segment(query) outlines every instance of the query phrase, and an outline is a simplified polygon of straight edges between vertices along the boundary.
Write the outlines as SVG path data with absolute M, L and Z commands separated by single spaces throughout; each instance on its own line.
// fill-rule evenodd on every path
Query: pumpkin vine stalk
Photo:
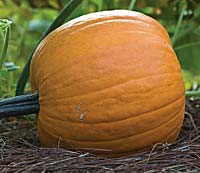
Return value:
M 38 114 L 39 110 L 39 95 L 38 93 L 34 93 L 34 94 L 25 95 L 17 96 L 13 98 L 10 98 L 0 101 L 0 118 L 14 117 L 31 114 Z

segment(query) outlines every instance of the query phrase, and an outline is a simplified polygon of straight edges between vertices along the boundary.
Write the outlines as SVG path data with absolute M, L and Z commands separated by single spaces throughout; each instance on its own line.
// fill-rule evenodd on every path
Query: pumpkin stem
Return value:
M 39 110 L 39 95 L 38 93 L 34 93 L 34 94 L 25 95 L 17 96 L 13 98 L 10 98 L 0 101 L 0 118 L 14 117 L 19 116 L 31 114 L 38 114 Z

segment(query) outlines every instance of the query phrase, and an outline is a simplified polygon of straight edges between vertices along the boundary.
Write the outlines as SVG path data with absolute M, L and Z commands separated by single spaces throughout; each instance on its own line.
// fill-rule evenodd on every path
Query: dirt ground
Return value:
M 165 173 L 200 173 L 200 100 L 189 99 L 186 103 L 186 108 L 184 124 L 181 131 L 178 141 L 174 144 L 158 144 L 154 146 L 151 151 L 144 152 L 121 158 L 117 158 L 111 159 L 99 157 L 88 153 L 75 152 L 57 148 L 43 148 L 39 146 L 39 142 L 36 135 L 36 130 L 35 123 L 26 118 L 18 119 L 13 118 L 0 120 L 0 172 L 39 172 L 43 173 L 52 172 L 83 172 L 87 173 L 94 172 L 119 172 L 156 173 L 160 172 Z

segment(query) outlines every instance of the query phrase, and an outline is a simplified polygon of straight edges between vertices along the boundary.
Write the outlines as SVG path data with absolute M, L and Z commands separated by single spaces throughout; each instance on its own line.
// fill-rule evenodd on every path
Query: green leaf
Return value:
M 8 25 L 5 32 L 7 33 L 5 33 L 5 37 L 3 45 L 3 47 L 0 59 L 0 70 L 1 70 L 3 63 L 4 63 L 7 52 L 8 47 L 9 35 L 10 28 Z
M 174 48 L 176 52 L 177 56 L 179 59 L 182 69 L 187 70 L 193 73 L 193 75 L 200 75 L 200 61 L 199 54 L 200 38 L 199 38 L 194 34 L 190 33 L 182 38 L 178 43 L 177 41 L 177 46 Z
M 100 11 L 101 11 L 103 7 L 103 0 L 92 0 L 92 2 L 96 4 L 99 12 Z
M 190 90 L 192 88 L 193 80 L 193 74 L 190 72 L 186 70 L 182 70 L 182 74 L 184 82 L 185 88 L 185 90 Z
M 184 14 L 187 8 L 187 3 L 185 3 L 187 2 L 183 3 L 183 7 L 182 7 L 180 15 L 176 26 L 175 32 L 171 40 L 172 40 L 172 45 L 174 46 L 176 42 L 177 37 L 179 33 L 180 29 Z
M 154 7 L 146 7 L 140 10 L 142 11 L 142 12 L 146 14 L 150 14 L 148 15 L 153 14 L 154 10 Z
M 40 43 L 42 39 L 52 31 L 61 25 L 62 25 L 65 20 L 74 10 L 82 1 L 83 0 L 71 0 L 63 9 L 59 14 L 57 17 L 44 34 L 40 40 L 38 44 Z M 27 63 L 26 63 L 21 75 L 19 79 L 17 84 L 16 95 L 22 95 L 24 91 L 26 83 L 27 83 L 29 77 L 30 65 L 33 54 L 36 49 L 38 45 L 32 50 L 32 51 L 29 56 L 28 59 Z
M 200 15 L 200 6 L 196 7 L 196 8 L 194 12 L 194 16 L 196 17 L 199 17 Z
M 132 10 L 133 10 L 136 2 L 136 0 L 131 0 L 130 5 L 129 3 L 129 8 L 127 9 Z
M 195 28 L 194 33 L 198 36 L 200 36 L 200 27 L 196 29 Z

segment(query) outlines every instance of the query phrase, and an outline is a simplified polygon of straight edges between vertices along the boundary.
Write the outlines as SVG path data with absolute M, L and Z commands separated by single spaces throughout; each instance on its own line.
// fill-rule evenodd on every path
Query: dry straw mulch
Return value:
M 42 173 L 51 172 L 87 172 L 85 173 L 94 172 L 128 172 L 155 173 L 160 172 L 165 173 L 186 173 L 200 173 L 200 100 L 187 100 L 186 107 L 186 111 L 184 124 L 182 128 L 180 136 L 176 144 L 157 144 L 149 151 L 121 158 L 107 159 L 109 158 L 103 158 L 87 153 L 76 152 L 55 148 L 45 148 L 39 147 L 39 143 L 36 136 L 36 130 L 33 124 L 26 120 L 14 121 L 15 120 L 6 121 L 0 125 L 0 172 L 44 172 Z

